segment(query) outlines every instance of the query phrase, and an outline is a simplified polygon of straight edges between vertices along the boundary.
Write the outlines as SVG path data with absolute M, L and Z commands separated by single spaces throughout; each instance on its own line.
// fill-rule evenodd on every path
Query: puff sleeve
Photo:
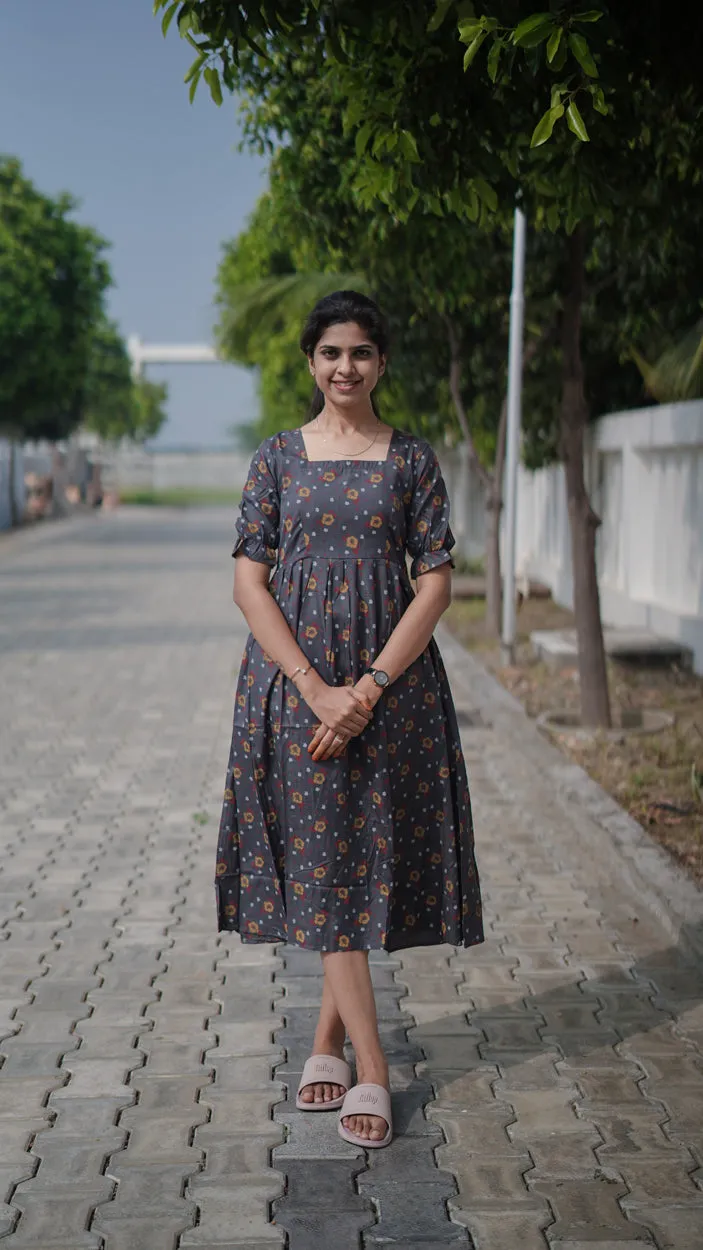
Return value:
M 450 552 L 456 541 L 449 524 L 450 506 L 447 490 L 436 455 L 430 444 L 422 440 L 413 458 L 413 483 L 412 496 L 408 504 L 406 548 L 412 558 L 410 575 L 414 580 L 420 575 L 445 563 L 454 568 L 455 564 Z
M 269 440 L 265 440 L 256 451 L 250 463 L 247 480 L 243 489 L 240 511 L 235 524 L 236 537 L 232 553 L 233 558 L 240 551 L 251 560 L 273 566 L 277 563 L 279 542 L 279 520 L 280 508 L 279 493 L 274 455 Z

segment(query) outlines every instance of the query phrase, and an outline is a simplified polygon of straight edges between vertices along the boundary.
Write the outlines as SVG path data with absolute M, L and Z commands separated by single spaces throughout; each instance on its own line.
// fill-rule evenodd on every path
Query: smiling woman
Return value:
M 352 399 L 354 406 L 361 410 L 365 407 L 378 417 L 379 413 L 373 394 L 374 389 L 385 370 L 388 347 L 388 332 L 386 324 L 376 304 L 367 297 L 352 291 L 339 291 L 321 300 L 310 313 L 301 336 L 300 346 L 308 358 L 310 371 L 316 382 L 308 415 L 310 420 L 321 413 L 326 403 Z
M 319 1111 L 342 1105 L 341 1135 L 368 1148 L 387 1144 L 392 1136 L 386 1062 L 379 1038 L 368 961 L 368 950 L 448 943 L 469 946 L 483 941 L 479 884 L 474 856 L 470 795 L 453 701 L 433 630 L 450 601 L 451 533 L 447 492 L 435 453 L 426 440 L 383 424 L 373 406 L 373 391 L 385 367 L 388 346 L 384 320 L 375 304 L 354 292 L 339 292 L 315 306 L 300 341 L 316 384 L 309 424 L 265 439 L 252 461 L 237 523 L 235 597 L 250 626 L 237 688 L 232 744 L 218 844 L 216 886 L 219 928 L 239 930 L 244 941 L 287 941 L 323 953 L 324 997 L 311 1059 L 300 1083 L 298 1106 Z M 353 1042 L 360 1086 L 344 1101 L 352 1081 L 342 1053 L 347 1032 Z

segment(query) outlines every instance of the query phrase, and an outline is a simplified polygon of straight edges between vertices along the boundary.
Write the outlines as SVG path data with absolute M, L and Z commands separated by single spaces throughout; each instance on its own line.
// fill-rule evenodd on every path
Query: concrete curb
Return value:
M 461 696 L 478 706 L 497 731 L 529 743 L 531 757 L 543 774 L 552 779 L 554 790 L 570 822 L 583 814 L 606 835 L 634 892 L 663 925 L 672 939 L 685 945 L 698 958 L 703 957 L 703 893 L 665 849 L 578 765 L 573 763 L 540 734 L 521 704 L 441 624 L 435 635 L 446 664 L 452 673 L 452 686 L 458 704 Z

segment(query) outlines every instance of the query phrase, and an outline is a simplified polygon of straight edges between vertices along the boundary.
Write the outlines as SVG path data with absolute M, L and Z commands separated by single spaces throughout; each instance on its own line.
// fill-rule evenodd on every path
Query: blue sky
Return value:
M 110 293 L 109 308 L 124 334 L 137 333 L 145 342 L 212 342 L 214 280 L 222 242 L 239 232 L 265 183 L 265 165 L 257 156 L 236 151 L 239 133 L 235 102 L 229 98 L 219 110 L 201 88 L 192 107 L 182 78 L 193 56 L 172 27 L 165 41 L 149 0 L 1 0 L 0 17 L 0 151 L 20 157 L 28 175 L 48 194 L 67 189 L 82 202 L 77 217 L 92 225 L 112 243 L 110 260 L 116 285 Z M 169 382 L 169 420 L 159 440 L 162 445 L 198 444 L 223 445 L 228 425 L 252 418 L 256 403 L 254 379 L 247 372 L 229 365 L 150 367 L 148 376 Z

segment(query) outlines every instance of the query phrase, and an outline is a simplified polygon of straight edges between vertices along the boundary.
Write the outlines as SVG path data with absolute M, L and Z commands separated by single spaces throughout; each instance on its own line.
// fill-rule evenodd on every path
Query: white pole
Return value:
M 526 223 L 524 213 L 516 207 L 514 219 L 513 269 L 510 308 L 507 437 L 505 480 L 505 498 L 506 502 L 505 525 L 502 631 L 502 659 L 504 664 L 513 664 L 515 656 L 516 608 L 515 569 L 518 466 L 520 457 L 524 292 L 525 240 Z

